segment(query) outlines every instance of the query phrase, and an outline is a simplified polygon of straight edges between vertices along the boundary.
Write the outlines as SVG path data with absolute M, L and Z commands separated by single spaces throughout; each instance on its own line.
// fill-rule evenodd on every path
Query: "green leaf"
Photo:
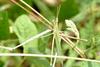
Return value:
M 0 12 L 0 40 L 4 40 L 9 38 L 10 34 L 9 28 L 8 17 L 8 13 L 4 11 L 5 12 Z
M 33 36 L 35 36 L 37 34 L 37 30 L 35 24 L 31 22 L 31 21 L 27 15 L 20 15 L 22 16 L 18 17 L 16 21 L 14 26 L 14 30 L 16 34 L 17 35 L 20 42 L 21 43 L 26 40 Z M 39 66 L 44 67 L 50 67 L 48 60 L 45 58 L 39 58 L 29 57 L 25 57 L 26 61 L 27 59 L 28 61 L 32 67 L 34 66 L 37 67 L 41 67 Z M 24 53 L 29 53 L 40 54 L 39 50 L 38 49 L 38 40 L 37 39 L 28 43 L 23 46 L 24 48 Z
M 59 15 L 59 20 L 61 21 L 65 21 L 63 20 L 68 19 L 74 16 L 78 13 L 78 5 L 75 0 L 65 0 L 64 3 L 62 3 Z
M 20 15 L 22 16 L 18 17 L 16 21 L 15 20 L 14 30 L 16 34 L 17 35 L 20 42 L 21 43 L 26 40 L 33 36 L 35 36 L 37 34 L 37 30 L 35 24 L 33 23 L 32 22 L 28 17 L 27 15 Z M 24 48 L 24 52 L 26 53 L 31 52 L 28 50 L 33 49 L 38 49 L 38 40 L 37 39 L 28 43 L 23 46 Z

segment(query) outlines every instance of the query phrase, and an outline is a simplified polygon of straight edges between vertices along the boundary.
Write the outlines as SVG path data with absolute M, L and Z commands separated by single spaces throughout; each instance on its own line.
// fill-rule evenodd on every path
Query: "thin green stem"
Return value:
M 55 35 L 53 35 L 52 46 L 51 51 L 51 55 L 55 54 L 54 53 L 54 47 Z M 51 58 L 50 63 L 51 66 L 52 64 L 53 58 Z
M 60 19 L 58 19 L 60 11 L 61 6 L 60 4 L 57 8 L 56 20 L 57 24 L 59 20 Z

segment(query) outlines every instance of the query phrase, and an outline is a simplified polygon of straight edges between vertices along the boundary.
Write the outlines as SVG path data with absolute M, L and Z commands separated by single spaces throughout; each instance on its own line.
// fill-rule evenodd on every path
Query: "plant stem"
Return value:
M 43 16 L 40 14 L 41 16 L 39 17 L 35 14 L 14 0 L 11 0 L 11 2 L 15 3 L 17 5 L 26 11 L 27 12 L 38 20 L 43 23 L 43 24 L 46 25 L 49 29 L 52 29 L 52 26 L 51 25 L 49 25 L 42 20 L 43 19 Z M 28 5 L 27 3 L 23 5 L 26 5 L 26 6 L 29 7 L 27 6 Z M 37 12 L 39 14 L 34 8 L 35 12 Z M 45 21 L 47 21 L 47 19 L 44 17 L 46 20 Z M 33 9 L 31 6 L 30 7 Z M 27 5 L 26 5 L 27 4 Z M 41 16 L 42 16 L 42 17 Z M 41 17 L 41 18 L 40 17 Z M 42 18 L 42 19 L 41 18 Z
M 61 56 L 49 55 L 37 54 L 27 54 L 15 53 L 0 53 L 0 56 L 26 56 L 39 57 L 52 58 L 50 57 L 54 58 L 57 57 L 55 58 L 64 59 L 71 59 L 75 60 L 86 61 L 93 62 L 100 63 L 100 61 L 98 60 L 94 60 L 82 58 L 70 57 L 65 56 Z
M 25 2 L 22 0 L 19 1 L 28 7 L 34 12 L 47 22 L 48 24 L 52 26 L 51 22 L 48 20 L 42 15 L 29 5 Z
M 76 46 L 75 45 L 72 41 L 69 41 L 71 40 L 65 37 L 61 36 L 62 39 L 72 48 L 78 53 L 81 57 L 86 58 L 86 57 L 83 51 Z
M 53 35 L 52 46 L 51 51 L 51 55 L 55 54 L 54 53 L 54 47 L 55 35 Z M 52 64 L 53 58 L 51 58 L 50 63 L 51 66 Z
M 39 34 L 37 34 L 37 35 L 30 38 L 22 43 L 15 47 L 8 47 L 0 46 L 0 48 L 6 49 L 9 50 L 14 50 L 21 46 L 22 46 L 35 39 L 39 38 L 44 35 L 52 31 L 52 30 L 49 29 Z

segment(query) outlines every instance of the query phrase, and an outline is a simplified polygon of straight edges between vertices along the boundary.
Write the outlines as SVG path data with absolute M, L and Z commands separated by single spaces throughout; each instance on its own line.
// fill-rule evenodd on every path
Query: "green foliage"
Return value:
M 27 15 L 21 15 L 15 22 L 14 26 L 14 30 L 16 34 L 17 35 L 20 42 L 21 43 L 26 40 L 32 37 L 33 35 L 34 37 L 37 33 L 37 30 L 35 24 L 33 23 L 32 22 L 28 17 Z M 32 41 L 29 43 L 23 46 L 24 48 L 24 52 L 26 53 L 31 52 L 28 50 L 35 49 L 33 48 L 38 49 L 38 40 L 37 39 L 33 41 Z
M 8 39 L 10 34 L 9 29 L 8 16 L 7 12 L 5 10 L 4 12 L 0 12 L 0 40 L 4 40 Z
M 59 15 L 59 20 L 61 21 L 65 21 L 63 20 L 67 19 L 71 18 L 77 14 L 79 10 L 78 9 L 78 5 L 75 0 L 66 0 L 62 3 Z
M 84 51 L 88 59 L 99 60 L 100 60 L 100 26 L 99 28 L 100 22 L 100 4 L 99 6 L 100 0 L 61 0 L 60 4 L 61 5 L 60 12 L 58 10 L 59 15 L 58 18 L 59 26 L 56 26 L 55 21 L 54 21 L 56 17 L 57 12 L 56 7 L 60 8 L 58 6 L 58 5 L 52 6 L 48 5 L 49 4 L 43 1 L 45 0 L 25 0 L 26 4 L 27 3 L 34 8 L 39 11 L 40 15 L 41 14 L 53 24 L 53 27 L 55 31 L 54 33 L 53 31 L 53 35 L 54 35 L 55 35 L 54 50 L 53 49 L 54 53 L 52 54 L 59 53 L 56 55 L 62 55 L 72 57 L 80 57 L 75 51 L 59 37 L 59 31 L 64 31 L 65 33 L 67 27 L 65 25 L 65 19 L 70 19 L 74 21 L 80 33 L 80 36 L 81 38 L 79 44 L 75 45 L 79 48 Z M 0 10 L 2 7 L 6 8 L 1 11 L 0 12 L 0 46 L 14 47 L 21 43 L 22 43 L 41 32 L 48 29 L 49 28 L 42 24 L 42 22 L 38 21 L 36 17 L 32 18 L 34 17 L 31 16 L 21 8 L 17 5 L 9 3 L 9 2 L 4 0 L 0 0 Z M 52 42 L 52 38 L 53 36 L 47 36 L 50 34 L 52 34 L 52 33 L 51 32 L 47 34 L 42 36 L 37 39 L 33 40 L 26 44 L 13 51 L 11 51 L 3 49 L 0 48 L 0 53 L 22 53 L 47 55 L 48 53 L 49 55 L 51 54 Z M 2 56 L 1 58 L 0 56 L 0 67 L 51 67 L 50 64 L 50 58 L 32 57 L 6 57 Z M 55 67 L 100 67 L 100 63 L 83 61 L 78 61 L 70 59 L 65 60 L 57 58 L 56 65 Z M 8 8 L 5 7 L 6 3 L 12 5 Z M 74 39 L 71 39 L 73 43 L 77 40 Z M 36 16 L 42 20 L 40 16 L 36 14 Z M 24 5 L 24 7 L 28 8 L 28 10 L 32 11 L 29 8 Z M 82 39 L 88 40 L 86 41 L 81 40 Z M 21 5 L 23 4 L 20 1 Z M 12 28 L 12 30 L 10 29 L 8 28 Z M 57 0 L 58 3 L 59 0 Z M 32 13 L 34 13 L 33 11 Z M 68 34 L 70 34 L 69 32 Z M 15 41 L 12 41 L 13 40 Z M 12 62 L 14 63 L 11 63 Z
M 83 63 L 79 66 L 84 67 L 99 67 L 100 65 L 99 63 L 95 63 L 89 62 L 81 62 Z
M 20 18 L 19 16 L 15 22 L 14 26 L 14 30 L 16 34 L 17 35 L 20 42 L 21 43 L 26 40 L 33 36 L 35 36 L 37 34 L 37 30 L 35 24 L 33 23 L 32 22 L 27 15 L 21 15 Z M 39 55 L 38 46 L 38 39 L 35 40 L 28 43 L 23 46 L 24 50 L 22 51 L 25 53 L 35 53 L 33 54 L 37 53 L 36 54 L 38 53 Z M 49 67 L 49 63 L 46 59 L 42 59 L 31 57 L 27 57 L 26 59 L 30 62 L 32 66 L 38 67 L 42 66 L 40 67 Z
M 44 1 L 38 0 L 34 0 L 35 5 L 36 4 L 42 15 L 44 15 L 47 19 L 52 20 L 54 19 L 54 17 L 53 13 L 48 6 L 47 7 L 45 3 L 42 2 Z M 41 9 L 41 7 L 42 7 L 42 8 Z

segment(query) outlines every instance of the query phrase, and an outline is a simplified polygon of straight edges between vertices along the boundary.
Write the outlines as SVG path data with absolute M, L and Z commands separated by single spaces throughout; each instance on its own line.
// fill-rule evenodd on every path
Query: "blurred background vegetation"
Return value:
M 40 13 L 44 16 L 50 21 L 52 21 L 55 19 L 57 11 L 56 8 L 59 6 L 57 5 L 61 5 L 60 11 L 59 14 L 59 25 L 63 31 L 66 31 L 65 20 L 65 19 L 69 19 L 74 21 L 80 33 L 80 37 L 83 39 L 89 40 L 86 42 L 82 41 L 81 40 L 77 46 L 85 52 L 86 56 L 90 59 L 100 60 L 100 20 L 100 0 L 23 0 L 37 10 Z M 47 29 L 44 25 L 33 16 L 32 16 L 21 8 L 9 0 L 0 0 L 0 46 L 4 46 L 13 47 L 24 41 L 30 37 L 34 36 L 34 35 Z M 49 58 L 45 58 L 27 57 L 2 57 L 4 56 L 0 57 L 0 67 L 51 67 L 49 63 L 50 63 L 50 59 Z M 52 40 L 52 36 L 47 37 L 43 38 L 42 38 L 32 41 L 26 45 L 22 46 L 19 48 L 13 51 L 9 51 L 4 49 L 0 49 L 0 53 L 24 53 L 43 54 L 50 54 Z M 57 62 L 55 67 L 100 67 L 100 63 L 95 63 L 83 61 L 69 60 L 62 60 L 63 62 L 62 64 L 58 63 Z M 80 57 L 73 49 L 68 46 L 65 42 L 61 41 L 61 50 L 62 48 L 61 54 L 66 56 L 75 57 Z M 56 46 L 55 49 L 57 49 Z

